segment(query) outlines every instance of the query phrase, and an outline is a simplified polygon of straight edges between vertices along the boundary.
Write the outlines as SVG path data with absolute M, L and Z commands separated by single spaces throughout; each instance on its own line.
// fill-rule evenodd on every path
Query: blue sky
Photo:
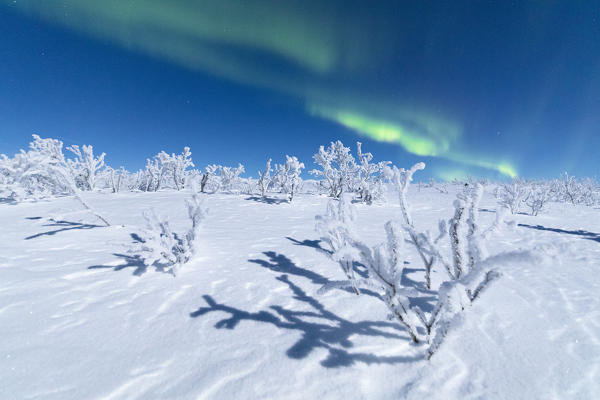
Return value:
M 12 154 L 26 146 L 32 133 L 61 139 L 67 144 L 93 144 L 97 151 L 106 151 L 108 164 L 136 169 L 158 151 L 179 152 L 184 145 L 191 146 L 195 165 L 243 163 L 251 176 L 269 157 L 281 162 L 286 154 L 296 155 L 313 169 L 311 157 L 320 145 L 339 139 L 351 147 L 358 140 L 380 160 L 390 160 L 401 167 L 423 160 L 428 164 L 427 175 L 441 179 L 471 175 L 502 179 L 515 174 L 528 178 L 553 177 L 564 171 L 580 176 L 597 176 L 600 170 L 600 6 L 594 2 L 529 1 L 517 4 L 493 1 L 452 2 L 344 1 L 216 1 L 57 0 L 53 1 L 0 1 L 0 153 Z

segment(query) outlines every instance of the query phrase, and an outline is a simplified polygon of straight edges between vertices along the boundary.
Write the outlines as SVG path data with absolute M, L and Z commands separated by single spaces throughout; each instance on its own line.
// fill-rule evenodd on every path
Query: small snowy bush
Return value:
M 529 193 L 529 190 L 525 182 L 515 178 L 509 183 L 502 184 L 498 187 L 497 196 L 500 204 L 510 210 L 511 214 L 517 214 L 522 204 Z
M 96 177 L 104 166 L 105 152 L 96 157 L 94 156 L 93 147 L 90 145 L 83 145 L 81 148 L 77 145 L 73 145 L 66 148 L 76 156 L 74 160 L 69 159 L 67 162 L 78 188 L 82 190 L 86 190 L 90 191 L 95 189 L 96 185 Z
M 531 209 L 531 216 L 537 216 L 540 211 L 542 211 L 544 207 L 551 198 L 551 187 L 543 183 L 539 183 L 539 184 L 531 186 L 528 194 L 524 201 L 527 206 Z
M 139 232 L 138 235 L 140 242 L 133 252 L 138 253 L 143 260 L 145 265 L 150 266 L 155 266 L 160 269 L 175 275 L 179 267 L 191 260 L 197 251 L 197 241 L 201 225 L 207 214 L 207 210 L 204 206 L 199 196 L 195 193 L 190 200 L 186 201 L 188 214 L 191 224 L 191 228 L 183 235 L 179 235 L 171 230 L 168 221 L 164 218 L 158 217 L 154 210 L 146 210 L 143 214 L 146 224 L 146 229 Z
M 271 175 L 272 170 L 271 165 L 272 160 L 270 158 L 266 164 L 265 168 L 262 172 L 260 171 L 258 172 L 259 178 L 257 183 L 262 197 L 265 197 L 267 191 L 271 182 Z
M 323 185 L 327 190 L 330 197 L 339 198 L 342 192 L 346 192 L 351 191 L 356 167 L 355 161 L 350 148 L 344 146 L 340 140 L 331 143 L 327 150 L 324 146 L 320 146 L 319 151 L 313 156 L 314 162 L 320 166 L 321 170 L 313 169 L 310 173 L 317 176 L 321 176 L 324 178 Z
M 304 164 L 300 162 L 295 156 L 286 155 L 286 163 L 276 165 L 276 171 L 272 179 L 272 186 L 279 188 L 282 193 L 288 194 L 288 199 L 291 203 L 295 194 L 298 190 L 302 182 L 300 175 L 303 168 L 304 170 Z
M 231 167 L 221 166 L 219 169 L 220 186 L 222 190 L 228 192 L 232 192 L 240 189 L 239 185 L 240 181 L 240 175 L 245 172 L 244 166 L 239 163 L 237 168 Z

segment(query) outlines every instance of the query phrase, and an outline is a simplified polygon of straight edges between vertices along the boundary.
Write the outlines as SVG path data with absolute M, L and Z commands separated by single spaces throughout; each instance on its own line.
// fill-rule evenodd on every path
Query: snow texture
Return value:
M 596 208 L 579 204 L 547 202 L 537 217 L 520 213 L 509 216 L 510 221 L 496 220 L 496 200 L 487 189 L 474 215 L 463 218 L 467 236 L 471 219 L 492 230 L 479 232 L 487 243 L 488 260 L 481 263 L 481 274 L 460 282 L 478 300 L 472 303 L 456 285 L 446 284 L 449 272 L 437 261 L 431 272 L 431 296 L 453 298 L 444 304 L 467 306 L 458 314 L 450 307 L 440 310 L 449 328 L 443 331 L 444 341 L 428 361 L 425 344 L 413 344 L 404 326 L 386 318 L 389 311 L 381 302 L 378 291 L 363 289 L 358 297 L 351 288 L 318 294 L 318 288 L 348 279 L 314 229 L 314 216 L 326 211 L 329 197 L 297 193 L 292 201 L 265 202 L 240 194 L 204 194 L 210 214 L 201 213 L 202 229 L 194 229 L 194 255 L 173 275 L 162 269 L 148 266 L 140 255 L 129 252 L 140 241 L 139 232 L 145 228 L 141 210 L 152 209 L 169 223 L 172 232 L 190 232 L 191 189 L 180 180 L 181 190 L 138 192 L 84 191 L 77 195 L 112 224 L 108 227 L 72 196 L 27 202 L 0 201 L 0 399 L 154 399 L 310 399 L 314 398 L 375 399 L 595 399 L 600 391 L 600 219 Z M 418 232 L 439 231 L 440 218 L 452 217 L 455 209 L 452 203 L 463 187 L 448 185 L 445 194 L 432 186 L 418 189 L 412 185 L 404 194 L 411 206 L 409 223 Z M 392 249 L 394 226 L 383 227 L 389 219 L 404 220 L 397 193 L 388 193 L 388 201 L 369 205 L 356 203 L 355 233 L 374 249 L 379 242 Z M 404 243 L 402 249 L 410 264 L 396 264 L 403 285 L 423 280 L 425 269 L 415 246 Z M 419 309 L 430 314 L 434 305 L 426 296 L 419 298 Z M 353 264 L 351 273 L 362 279 L 367 271 L 359 264 Z M 451 253 L 448 239 L 436 243 L 446 255 Z M 477 291 L 482 278 L 495 281 L 483 291 Z M 499 275 L 488 275 L 487 263 L 493 264 Z

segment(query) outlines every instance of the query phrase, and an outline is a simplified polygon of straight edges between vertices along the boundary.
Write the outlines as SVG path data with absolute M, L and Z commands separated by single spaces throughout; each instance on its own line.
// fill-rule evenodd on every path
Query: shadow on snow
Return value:
M 328 368 L 349 366 L 359 362 L 370 364 L 389 364 L 415 361 L 424 358 L 420 356 L 409 357 L 403 356 L 379 356 L 368 353 L 354 353 L 347 350 L 353 346 L 351 337 L 357 335 L 409 340 L 408 336 L 396 332 L 402 330 L 397 324 L 379 321 L 367 321 L 353 322 L 345 319 L 328 310 L 314 298 L 308 295 L 299 287 L 290 281 L 287 274 L 283 274 L 275 278 L 289 286 L 294 298 L 310 306 L 312 311 L 295 311 L 276 305 L 270 306 L 270 311 L 249 312 L 217 302 L 209 295 L 202 296 L 208 305 L 189 314 L 193 319 L 211 312 L 222 312 L 230 315 L 214 324 L 216 329 L 233 329 L 242 321 L 254 321 L 270 324 L 278 328 L 301 332 L 301 338 L 286 351 L 287 356 L 293 359 L 302 359 L 308 356 L 314 349 L 321 348 L 328 350 L 328 356 L 321 361 L 321 365 Z M 323 322 L 313 322 L 317 319 Z
M 212 312 L 221 312 L 229 315 L 216 323 L 215 329 L 233 329 L 242 321 L 252 321 L 270 324 L 278 328 L 300 332 L 301 338 L 285 352 L 291 359 L 302 359 L 318 348 L 326 349 L 328 353 L 326 358 L 321 361 L 321 365 L 328 368 L 349 366 L 359 362 L 370 364 L 389 364 L 410 362 L 423 359 L 423 356 L 379 356 L 374 354 L 349 351 L 353 346 L 351 338 L 357 335 L 409 341 L 408 335 L 402 334 L 403 328 L 394 322 L 376 321 L 366 321 L 353 322 L 341 317 L 329 310 L 320 302 L 289 279 L 289 274 L 309 279 L 313 284 L 322 285 L 329 282 L 326 278 L 315 272 L 297 266 L 284 255 L 269 251 L 264 253 L 270 260 L 253 259 L 249 260 L 273 271 L 282 273 L 275 278 L 288 286 L 294 298 L 309 307 L 308 311 L 293 310 L 277 305 L 270 306 L 268 310 L 249 312 L 217 302 L 211 295 L 202 296 L 208 305 L 190 313 L 190 317 L 196 318 Z M 376 293 L 364 291 L 365 295 L 380 296 Z
M 518 224 L 518 226 L 533 229 L 544 231 L 549 231 L 559 233 L 581 236 L 586 239 L 595 241 L 600 243 L 600 234 L 583 230 L 567 230 L 556 228 L 545 227 L 541 225 Z
M 47 227 L 60 227 L 60 229 L 57 229 L 32 235 L 25 238 L 27 240 L 34 239 L 43 236 L 52 236 L 58 233 L 73 230 L 83 230 L 97 228 L 103 226 L 99 225 L 82 223 L 62 220 L 58 220 L 51 223 L 42 225 L 42 226 Z M 40 218 L 36 217 L 30 217 L 26 219 L 36 220 Z
M 267 204 L 279 204 L 288 203 L 288 199 L 283 199 L 270 197 L 250 196 L 245 199 L 245 200 L 259 202 Z
M 134 268 L 133 275 L 140 276 L 147 272 L 148 265 L 145 263 L 143 258 L 138 254 L 129 254 L 113 253 L 114 256 L 121 258 L 124 262 L 123 264 L 115 265 L 97 265 L 89 266 L 88 269 L 112 269 L 117 272 L 127 268 Z M 154 263 L 153 265 L 157 271 L 173 275 L 171 271 L 167 270 L 166 266 Z M 135 233 L 130 234 L 130 235 L 134 243 L 144 243 L 143 239 Z

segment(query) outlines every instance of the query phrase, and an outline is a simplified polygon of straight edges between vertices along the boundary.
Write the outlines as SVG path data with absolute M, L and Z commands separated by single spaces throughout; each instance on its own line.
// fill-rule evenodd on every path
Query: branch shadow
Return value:
M 272 271 L 300 276 L 308 279 L 314 284 L 322 286 L 331 283 L 331 281 L 325 277 L 313 271 L 303 268 L 297 266 L 294 262 L 284 255 L 271 251 L 267 251 L 262 253 L 269 258 L 269 260 L 257 259 L 249 259 L 248 261 L 259 265 Z M 374 297 L 380 298 L 380 294 L 367 289 L 361 289 L 361 293 Z M 365 271 L 356 269 L 357 273 L 363 277 L 364 277 Z M 347 288 L 342 290 L 354 294 L 353 290 Z
M 326 309 L 323 304 L 307 294 L 289 279 L 287 274 L 283 274 L 275 278 L 288 286 L 295 299 L 310 307 L 310 311 L 297 311 L 276 305 L 270 306 L 268 311 L 250 312 L 219 303 L 207 294 L 203 297 L 208 306 L 202 307 L 191 313 L 189 317 L 196 318 L 214 312 L 230 314 L 215 324 L 216 329 L 235 329 L 241 321 L 252 321 L 270 324 L 277 328 L 299 332 L 302 337 L 285 352 L 288 357 L 294 359 L 303 359 L 316 349 L 321 348 L 328 351 L 327 357 L 320 362 L 323 367 L 330 368 L 345 367 L 353 365 L 358 362 L 369 364 L 391 364 L 411 362 L 424 359 L 423 355 L 413 356 L 380 356 L 368 353 L 352 352 L 348 350 L 353 347 L 352 337 L 358 336 L 382 337 L 388 339 L 401 339 L 409 342 L 408 336 L 399 334 L 403 329 L 395 323 L 369 320 L 354 322 L 345 319 Z
M 559 233 L 581 236 L 585 239 L 595 241 L 600 243 L 600 233 L 596 233 L 588 231 L 582 230 L 567 230 L 556 228 L 545 227 L 541 225 L 518 224 L 518 226 L 533 229 L 544 231 L 549 231 Z
M 315 249 L 326 254 L 331 255 L 333 251 L 323 248 L 321 245 L 321 240 L 314 240 L 306 239 L 302 241 L 300 241 L 291 237 L 287 236 L 286 235 L 286 239 L 290 240 L 294 245 L 310 247 Z
M 15 205 L 19 204 L 18 203 L 15 199 L 8 197 L 0 197 L 0 204 Z
M 58 220 L 51 223 L 42 225 L 42 226 L 47 227 L 62 227 L 58 229 L 40 233 L 26 237 L 25 239 L 28 240 L 34 239 L 43 236 L 52 236 L 58 233 L 73 230 L 84 230 L 102 227 L 101 225 L 74 222 L 63 220 Z M 37 217 L 32 217 L 28 219 L 37 219 Z
M 147 266 L 139 255 L 130 255 L 117 253 L 113 253 L 114 256 L 121 258 L 124 262 L 124 264 L 116 265 L 97 265 L 89 266 L 88 269 L 112 269 L 115 271 L 120 271 L 127 268 L 134 268 L 133 275 L 140 276 L 147 272 Z
M 125 262 L 123 264 L 115 265 L 97 265 L 89 266 L 88 269 L 111 269 L 117 272 L 127 268 L 134 268 L 133 275 L 136 276 L 140 276 L 147 272 L 149 266 L 155 267 L 156 271 L 174 275 L 173 272 L 167 269 L 168 266 L 157 263 L 150 265 L 146 264 L 143 258 L 138 254 L 131 254 L 113 253 L 113 256 L 120 258 Z M 146 243 L 137 233 L 131 233 L 130 235 L 134 243 Z
M 259 202 L 267 204 L 279 204 L 288 203 L 288 199 L 284 199 L 269 197 L 252 196 L 245 198 L 245 200 Z

